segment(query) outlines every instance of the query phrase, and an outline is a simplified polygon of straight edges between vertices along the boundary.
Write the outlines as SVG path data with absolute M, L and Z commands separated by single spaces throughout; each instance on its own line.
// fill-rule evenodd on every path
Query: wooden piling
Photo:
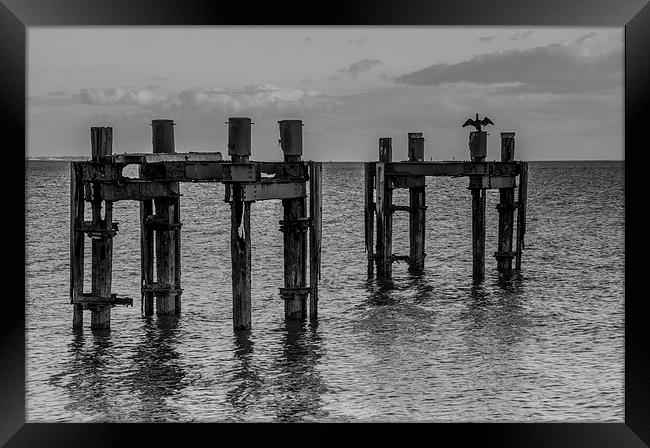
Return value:
M 473 276 L 475 281 L 482 280 L 485 275 L 485 219 L 486 197 L 485 190 L 481 184 L 481 176 L 470 176 L 470 186 L 472 198 L 472 242 Z M 472 131 L 470 134 L 470 157 L 472 161 L 484 162 L 487 152 L 487 133 L 483 131 Z
M 374 198 L 375 166 L 375 162 L 366 162 L 364 165 L 364 210 L 365 214 L 364 218 L 365 238 L 365 247 L 367 254 L 367 272 L 369 277 L 373 276 L 374 272 L 375 257 L 374 252 L 374 221 L 376 210 L 376 206 Z
M 521 262 L 522 252 L 525 248 L 524 239 L 526 228 L 526 217 L 527 195 L 528 169 L 528 164 L 522 161 L 521 166 L 521 170 L 519 178 L 519 181 L 517 224 L 516 253 L 516 259 L 515 270 L 521 270 Z
M 409 257 L 409 271 L 417 273 L 422 272 L 424 268 L 425 250 L 426 205 L 425 180 L 425 176 L 418 176 L 413 178 L 414 183 L 420 184 L 420 186 L 409 188 L 409 244 L 410 248 Z M 409 161 L 424 161 L 424 139 L 421 133 L 408 133 L 408 155 Z
M 497 260 L 497 269 L 500 276 L 506 276 L 511 274 L 512 270 L 512 260 L 516 253 L 512 251 L 512 245 L 514 218 L 514 211 L 515 207 L 514 200 L 515 191 L 514 187 L 509 187 L 505 188 L 499 188 L 500 202 L 497 206 L 499 216 L 498 239 L 498 248 L 494 255 Z M 515 144 L 513 132 L 501 132 L 501 162 L 510 162 L 514 160 L 514 154 Z
M 233 309 L 233 326 L 235 330 L 251 329 L 251 253 L 250 230 L 250 202 L 243 202 L 243 187 L 238 184 L 232 184 L 227 187 L 232 189 L 231 212 L 231 250 Z M 228 122 L 229 127 L 228 138 L 228 152 L 233 163 L 248 163 L 251 152 L 251 119 L 247 117 L 231 117 Z
M 149 224 L 147 224 L 147 218 L 153 215 L 153 201 L 149 199 L 140 201 L 140 221 L 141 243 L 141 294 L 142 306 L 141 311 L 145 316 L 153 315 L 154 311 L 154 294 L 151 287 L 154 283 L 154 232 Z M 140 169 L 140 177 L 142 177 L 142 166 Z
M 386 163 L 392 162 L 392 140 L 389 138 L 379 138 L 379 161 L 375 166 L 376 215 L 377 227 L 377 237 L 375 255 L 377 275 L 380 278 L 389 279 L 392 275 L 392 184 L 390 179 L 386 174 Z
M 322 162 L 310 162 L 310 219 L 311 223 L 310 234 L 310 245 L 309 249 L 310 257 L 310 320 L 313 321 L 317 319 L 318 315 L 318 284 L 320 279 L 321 267 L 321 244 L 322 222 Z
M 106 231 L 102 237 L 92 238 L 92 256 L 91 295 L 104 299 L 107 303 L 91 305 L 91 329 L 102 330 L 110 329 L 110 321 L 111 307 L 110 303 L 112 275 L 112 236 L 110 232 L 112 228 L 112 202 L 102 200 L 100 183 L 94 182 L 92 186 L 92 227 Z M 92 160 L 97 162 L 108 159 L 112 154 L 112 127 L 91 127 L 91 142 Z M 105 207 L 104 219 L 101 219 L 102 201 Z
M 307 258 L 307 243 L 306 232 L 308 228 L 308 222 L 306 216 L 306 198 L 295 198 L 291 199 L 283 199 L 283 219 L 281 223 L 281 229 L 283 233 L 284 251 L 284 288 L 280 291 L 284 301 L 285 319 L 305 319 L 307 314 L 307 307 L 306 302 L 308 291 L 306 284 Z M 302 120 L 283 120 L 279 122 L 280 142 L 285 162 L 300 162 L 302 158 Z
M 74 162 L 71 165 L 71 172 L 70 183 L 71 187 L 70 220 L 70 295 L 71 303 L 76 299 L 82 296 L 84 284 L 84 251 L 85 235 L 80 229 L 84 221 L 84 211 L 85 207 L 84 188 L 77 167 Z M 73 304 L 73 329 L 81 329 L 83 325 L 83 304 Z
M 176 314 L 178 307 L 180 311 L 180 291 L 176 288 L 177 280 L 176 265 L 178 244 L 176 231 L 179 223 L 175 221 L 177 214 L 175 210 L 178 199 L 158 198 L 154 200 L 156 222 L 160 223 L 155 229 L 156 273 L 156 286 L 155 290 L 156 304 L 156 314 L 163 315 Z M 154 153 L 164 153 L 171 154 L 175 153 L 174 132 L 173 128 L 174 124 L 172 120 L 152 120 L 152 144 Z M 170 182 L 170 187 L 176 191 L 180 188 L 177 182 Z

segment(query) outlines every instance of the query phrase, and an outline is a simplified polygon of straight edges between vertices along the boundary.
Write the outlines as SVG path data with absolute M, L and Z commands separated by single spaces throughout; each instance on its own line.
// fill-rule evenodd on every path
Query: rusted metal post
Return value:
M 310 289 L 306 287 L 307 255 L 307 241 L 306 234 L 309 224 L 306 215 L 306 198 L 283 199 L 284 217 L 280 222 L 284 245 L 284 287 L 279 291 L 284 301 L 285 319 L 305 319 L 307 314 L 306 299 Z M 285 162 L 300 162 L 302 158 L 302 120 L 283 120 L 279 122 L 280 142 Z
M 499 188 L 500 202 L 497 206 L 499 216 L 498 239 L 498 248 L 494 255 L 497 260 L 497 269 L 500 276 L 507 276 L 511 274 L 512 270 L 512 260 L 516 253 L 512 251 L 512 244 L 514 221 L 514 212 L 515 206 L 514 202 L 515 190 L 513 186 L 506 188 Z M 501 162 L 510 162 L 514 160 L 514 151 L 515 147 L 514 132 L 501 132 Z
M 485 274 L 485 217 L 486 195 L 482 180 L 482 176 L 470 176 L 470 188 L 472 196 L 472 229 L 473 277 L 475 281 L 483 280 Z M 481 162 L 485 161 L 487 150 L 487 132 L 483 131 L 472 131 L 470 134 L 470 156 L 472 161 Z
M 409 263 L 409 271 L 417 273 L 422 272 L 424 268 L 425 250 L 426 205 L 425 188 L 425 176 L 418 176 L 411 179 L 419 186 L 409 188 L 409 240 L 410 244 Z M 408 160 L 412 162 L 424 161 L 424 139 L 421 133 L 408 133 Z
M 528 163 L 524 162 L 520 162 L 521 172 L 520 171 L 519 182 L 517 224 L 516 255 L 516 262 L 515 269 L 520 270 L 521 268 L 521 262 L 522 252 L 525 248 L 524 239 L 526 228 L 526 216 L 527 194 L 528 170 Z
M 315 321 L 318 316 L 318 284 L 320 279 L 321 267 L 321 245 L 322 223 L 322 162 L 310 162 L 310 219 L 311 223 L 310 230 L 310 245 L 309 249 L 310 255 L 310 320 Z
M 181 199 L 177 198 L 162 198 L 154 199 L 155 211 L 155 219 L 153 223 L 155 231 L 156 271 L 157 280 L 155 289 L 156 303 L 156 314 L 163 315 L 176 314 L 180 307 L 180 291 L 177 287 L 177 280 L 176 265 L 178 245 L 177 240 L 177 231 L 180 225 L 176 220 L 177 214 L 176 209 Z M 174 129 L 174 124 L 172 120 L 152 120 L 152 135 L 153 153 L 175 154 Z M 171 182 L 171 187 L 175 192 L 179 192 L 179 182 Z
M 110 329 L 111 303 L 110 305 L 112 274 L 112 202 L 102 200 L 100 182 L 93 182 L 92 187 L 92 225 L 95 230 L 104 230 L 101 236 L 92 238 L 92 256 L 91 295 L 104 299 L 108 303 L 89 305 L 91 312 L 91 329 L 104 330 Z M 106 161 L 112 154 L 112 127 L 91 127 L 91 141 L 92 161 L 97 162 Z M 101 217 L 102 201 L 105 209 L 103 220 Z
M 373 276 L 374 272 L 375 257 L 374 252 L 374 223 L 376 208 L 374 197 L 375 166 L 375 162 L 366 162 L 364 165 L 364 210 L 365 214 L 364 218 L 365 228 L 365 249 L 367 253 L 367 272 L 369 277 Z
M 84 189 L 76 164 L 72 161 L 70 183 L 71 187 L 70 220 L 70 298 L 73 305 L 73 330 L 81 329 L 83 325 L 83 304 L 73 304 L 74 300 L 83 296 L 84 266 L 84 248 L 85 236 L 81 228 L 84 221 L 84 210 L 85 206 Z
M 231 189 L 232 197 L 230 202 L 231 210 L 231 253 L 233 305 L 233 329 L 238 330 L 251 329 L 251 257 L 250 222 L 250 210 L 251 202 L 243 202 L 243 188 L 239 183 L 227 184 L 226 188 Z M 251 152 L 251 119 L 247 117 L 231 117 L 228 121 L 228 152 L 233 163 L 248 163 Z
M 386 174 L 385 164 L 392 162 L 392 140 L 389 138 L 379 138 L 379 162 L 376 163 L 375 172 L 376 210 L 377 230 L 376 253 L 375 257 L 377 269 L 377 274 L 378 278 L 390 279 L 392 274 L 392 182 Z

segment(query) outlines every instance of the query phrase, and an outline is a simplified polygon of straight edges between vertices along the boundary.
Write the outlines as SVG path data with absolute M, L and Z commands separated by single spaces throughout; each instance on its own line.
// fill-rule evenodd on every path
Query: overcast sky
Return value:
M 366 27 L 114 27 L 28 28 L 28 157 L 68 155 L 90 155 L 90 126 L 114 126 L 114 152 L 151 152 L 151 119 L 174 119 L 177 151 L 221 151 L 226 157 L 227 127 L 224 123 L 230 115 L 253 117 L 252 160 L 279 160 L 277 120 L 298 118 L 303 121 L 305 160 L 377 160 L 377 138 L 393 137 L 393 160 L 406 159 L 406 132 L 424 132 L 426 160 L 468 159 L 468 128 L 461 128 L 463 122 L 477 113 L 491 117 L 488 160 L 500 158 L 499 132 L 516 131 L 516 158 L 523 160 L 623 159 L 623 28 L 604 28 Z

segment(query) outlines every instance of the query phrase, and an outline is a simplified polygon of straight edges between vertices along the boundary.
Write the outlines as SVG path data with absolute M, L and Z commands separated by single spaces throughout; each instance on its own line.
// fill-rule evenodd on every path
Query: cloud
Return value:
M 370 59 L 366 58 L 353 63 L 349 67 L 339 70 L 338 73 L 340 75 L 351 78 L 356 78 L 360 75 L 368 72 L 376 68 L 383 66 L 382 60 L 374 59 Z
M 491 36 L 483 36 L 478 38 L 479 41 L 484 42 L 491 42 L 497 37 L 498 37 L 497 35 L 493 35 Z
M 532 30 L 528 30 L 528 31 L 521 33 L 517 33 L 510 37 L 510 40 L 513 41 L 522 40 L 526 39 L 531 36 L 533 32 Z
M 454 64 L 435 64 L 420 70 L 393 78 L 396 82 L 409 85 L 430 86 L 466 83 L 500 87 L 501 93 L 552 93 L 556 94 L 571 93 L 600 93 L 621 87 L 623 80 L 623 57 L 621 41 L 608 46 L 597 44 L 590 33 L 570 42 L 526 49 L 504 50 L 477 56 L 469 60 Z

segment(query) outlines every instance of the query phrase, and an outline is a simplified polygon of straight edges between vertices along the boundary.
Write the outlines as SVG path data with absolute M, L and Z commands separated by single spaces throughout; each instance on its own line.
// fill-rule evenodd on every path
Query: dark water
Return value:
M 383 286 L 367 279 L 363 235 L 363 173 L 361 164 L 323 164 L 323 263 L 319 325 L 286 326 L 278 288 L 282 285 L 281 202 L 271 201 L 252 204 L 252 271 L 253 330 L 248 334 L 236 334 L 232 331 L 228 205 L 223 202 L 223 185 L 183 184 L 183 314 L 178 318 L 141 317 L 138 212 L 137 202 L 115 203 L 114 219 L 120 222 L 120 232 L 114 241 L 113 292 L 135 298 L 135 307 L 114 307 L 110 334 L 93 335 L 87 313 L 83 335 L 75 336 L 71 330 L 72 308 L 69 302 L 69 163 L 40 161 L 27 163 L 26 313 L 27 317 L 27 422 L 75 421 L 120 422 L 166 421 L 624 421 L 624 175 L 622 163 L 530 163 L 527 244 L 521 274 L 505 285 L 498 283 L 496 273 L 497 192 L 489 192 L 487 206 L 486 281 L 476 288 L 471 281 L 471 204 L 466 179 L 427 178 L 427 256 L 425 276 L 409 276 L 404 263 L 395 265 L 393 285 Z M 402 213 L 395 216 L 393 252 L 408 254 L 408 217 Z M 396 192 L 395 204 L 408 203 L 405 190 Z

